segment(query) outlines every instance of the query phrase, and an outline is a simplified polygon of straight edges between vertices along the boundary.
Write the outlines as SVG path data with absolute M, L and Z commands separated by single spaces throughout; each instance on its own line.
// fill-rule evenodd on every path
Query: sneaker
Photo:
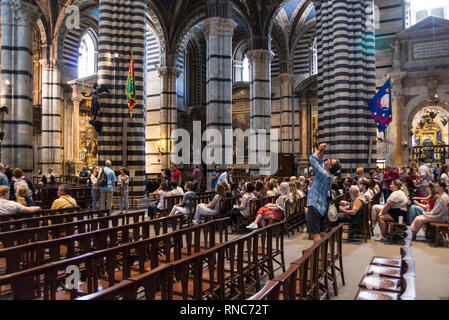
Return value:
M 390 240 L 386 237 L 381 235 L 380 235 L 376 237 L 375 240 L 375 241 L 382 242 L 386 242 Z
M 258 225 L 254 223 L 251 223 L 250 225 L 245 228 L 249 229 L 253 229 L 251 230 L 258 229 Z

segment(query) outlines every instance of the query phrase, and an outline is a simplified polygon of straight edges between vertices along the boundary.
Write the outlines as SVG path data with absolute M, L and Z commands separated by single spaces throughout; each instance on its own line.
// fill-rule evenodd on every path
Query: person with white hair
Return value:
M 263 228 L 268 224 L 271 224 L 273 219 L 280 220 L 284 218 L 285 206 L 287 201 L 292 202 L 292 196 L 290 193 L 290 187 L 288 182 L 282 182 L 279 187 L 280 195 L 277 200 L 275 204 L 268 204 L 258 210 L 255 221 L 248 226 L 247 225 L 247 229 L 258 229 L 260 223 Z
M 339 212 L 341 213 L 336 221 L 330 224 L 333 227 L 339 225 L 340 223 L 349 222 L 354 226 L 358 226 L 362 224 L 363 220 L 363 213 L 362 209 L 366 201 L 364 194 L 360 194 L 360 188 L 354 185 L 350 187 L 349 192 L 351 198 L 351 202 L 349 203 L 345 201 L 341 201 L 339 208 Z
M 114 189 L 114 185 L 117 181 L 116 176 L 114 172 L 110 167 L 113 163 L 109 160 L 105 160 L 105 167 L 100 170 L 98 178 L 98 187 L 100 194 L 100 210 L 108 209 L 112 211 L 112 201 Z

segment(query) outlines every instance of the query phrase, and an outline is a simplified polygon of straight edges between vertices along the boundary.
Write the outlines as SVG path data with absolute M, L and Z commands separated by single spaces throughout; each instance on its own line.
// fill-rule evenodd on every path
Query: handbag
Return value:
M 104 171 L 105 170 L 101 170 L 101 172 L 98 179 L 98 185 L 99 187 L 103 187 L 104 188 L 108 186 L 108 180 L 106 175 Z
M 336 222 L 338 219 L 338 211 L 336 206 L 333 200 L 334 200 L 334 195 L 331 191 L 330 194 L 330 196 L 328 198 L 328 205 L 327 216 L 329 221 L 332 222 Z M 330 179 L 332 178 L 330 177 L 329 177 Z

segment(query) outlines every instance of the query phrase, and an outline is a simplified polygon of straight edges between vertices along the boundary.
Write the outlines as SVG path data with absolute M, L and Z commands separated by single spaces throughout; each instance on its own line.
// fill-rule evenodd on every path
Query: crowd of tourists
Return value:
M 222 172 L 217 164 L 209 177 L 210 190 L 216 193 L 209 203 L 198 204 L 193 215 L 193 224 L 199 224 L 204 217 L 218 215 L 221 203 L 228 197 L 237 197 L 237 204 L 226 215 L 231 218 L 231 232 L 236 232 L 237 217 L 248 217 L 250 213 L 250 204 L 252 199 L 277 196 L 277 200 L 259 209 L 254 219 L 246 228 L 250 230 L 265 226 L 276 220 L 282 220 L 285 215 L 286 203 L 307 197 L 306 214 L 308 232 L 315 241 L 319 241 L 322 237 L 328 219 L 331 226 L 344 222 L 358 225 L 362 223 L 362 206 L 375 197 L 382 198 L 381 202 L 373 206 L 370 215 L 371 231 L 378 223 L 381 233 L 375 240 L 387 241 L 387 222 L 410 223 L 415 238 L 424 224 L 431 222 L 447 222 L 449 209 L 449 197 L 445 190 L 449 185 L 449 166 L 433 168 L 421 158 L 418 164 L 403 168 L 387 167 L 383 173 L 380 169 L 367 171 L 362 168 L 357 169 L 356 174 L 353 178 L 341 178 L 341 165 L 337 159 L 325 159 L 326 144 L 321 144 L 315 153 L 310 156 L 311 173 L 309 177 L 302 176 L 285 178 L 269 177 L 245 181 L 233 178 L 234 169 L 231 165 Z M 192 180 L 183 183 L 181 172 L 172 164 L 169 170 L 163 172 L 161 183 L 149 194 L 157 199 L 148 206 L 148 215 L 151 220 L 168 209 L 167 215 L 190 214 L 191 202 L 199 190 L 203 180 L 203 175 L 199 166 L 194 167 Z M 130 179 L 126 168 L 121 168 L 117 176 L 111 168 L 111 161 L 107 160 L 104 167 L 83 167 L 79 175 L 79 184 L 92 187 L 92 210 L 111 209 L 114 192 L 118 194 L 120 213 L 129 210 L 129 187 Z M 0 163 L 0 214 L 8 214 L 24 212 L 28 210 L 40 210 L 33 201 L 34 187 L 33 182 L 18 168 L 12 170 Z M 59 209 L 77 206 L 76 200 L 70 196 L 70 187 L 66 185 L 59 185 L 57 198 L 50 209 Z M 332 209 L 329 205 L 331 198 L 343 194 L 348 194 L 349 201 L 341 201 L 331 221 L 329 217 Z M 56 184 L 52 168 L 40 176 L 40 184 L 47 185 Z M 182 200 L 171 208 L 165 208 L 165 197 L 182 195 Z

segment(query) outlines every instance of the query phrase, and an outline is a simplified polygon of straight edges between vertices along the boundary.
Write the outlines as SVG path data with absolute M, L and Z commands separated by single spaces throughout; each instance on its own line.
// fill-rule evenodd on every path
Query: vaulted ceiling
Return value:
M 238 25 L 234 36 L 247 42 L 249 49 L 266 48 L 270 42 L 269 35 L 276 39 L 276 45 L 288 48 L 296 42 L 306 22 L 314 17 L 313 5 L 311 0 L 215 0 L 214 3 L 227 4 L 232 6 L 233 18 Z M 207 16 L 209 0 L 148 0 L 147 5 L 149 16 L 155 18 L 163 36 L 167 54 L 175 52 L 179 43 L 187 31 L 204 20 Z M 70 5 L 78 5 L 82 13 L 98 6 L 98 0 L 28 0 L 35 3 L 41 10 L 41 26 L 45 31 L 45 37 L 50 44 L 58 37 L 58 33 L 64 28 L 63 23 L 65 16 L 65 9 Z M 291 49 L 286 49 L 286 56 L 288 53 Z

